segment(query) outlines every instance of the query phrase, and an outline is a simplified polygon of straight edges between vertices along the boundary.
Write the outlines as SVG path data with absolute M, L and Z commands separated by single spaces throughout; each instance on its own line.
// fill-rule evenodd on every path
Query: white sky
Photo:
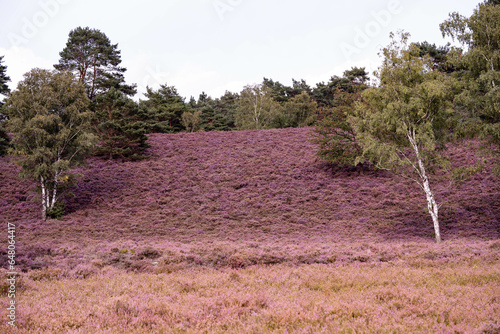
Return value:
M 139 1 L 73 0 L 0 0 L 0 56 L 4 55 L 4 64 L 11 79 L 10 88 L 14 90 L 24 73 L 35 67 L 50 68 L 59 61 L 59 52 L 65 47 L 70 31 L 79 26 L 100 29 L 121 50 L 122 65 L 127 68 L 126 77 L 127 83 L 136 83 L 138 87 L 137 99 L 143 99 L 146 85 L 157 89 L 161 83 L 175 86 L 180 94 L 188 99 L 191 95 L 197 98 L 202 91 L 215 98 L 227 91 L 238 92 L 247 84 L 261 83 L 264 76 L 290 86 L 292 79 L 305 79 L 312 88 L 320 81 L 327 82 L 332 75 L 342 75 L 343 71 L 354 66 L 365 67 L 372 73 L 381 62 L 377 52 L 389 43 L 389 33 L 402 29 L 410 33 L 414 42 L 424 41 L 444 45 L 448 41 L 442 38 L 439 26 L 454 10 L 468 17 L 481 0 L 360 0 L 356 1 L 314 0 L 143 0 Z

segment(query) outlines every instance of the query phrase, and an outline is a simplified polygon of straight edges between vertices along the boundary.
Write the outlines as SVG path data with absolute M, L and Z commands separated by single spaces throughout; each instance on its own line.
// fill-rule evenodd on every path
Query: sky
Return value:
M 264 77 L 289 85 L 295 80 L 304 79 L 312 87 L 355 66 L 364 67 L 371 73 L 382 63 L 378 52 L 390 42 L 389 33 L 401 30 L 409 32 L 413 42 L 427 41 L 441 46 L 452 40 L 442 38 L 439 26 L 453 11 L 469 17 L 480 0 L 362 0 L 352 1 L 320 0 L 144 0 L 138 1 L 84 0 L 0 0 L 0 56 L 4 55 L 4 64 L 11 79 L 10 87 L 13 91 L 25 73 L 36 67 L 51 69 L 59 60 L 59 54 L 65 46 L 70 31 L 80 26 L 98 29 L 108 37 L 112 44 L 118 44 L 127 83 L 137 83 L 138 93 L 133 99 L 145 99 L 143 94 L 148 86 L 156 90 L 161 85 L 175 86 L 179 94 L 187 99 L 192 96 L 197 98 L 202 91 L 215 98 L 223 95 L 225 91 L 239 92 L 247 85 L 262 83 Z

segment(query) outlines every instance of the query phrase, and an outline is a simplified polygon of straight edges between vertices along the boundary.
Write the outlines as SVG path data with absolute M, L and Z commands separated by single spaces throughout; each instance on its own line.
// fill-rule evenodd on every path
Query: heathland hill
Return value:
M 185 262 L 194 264 L 244 266 L 257 263 L 300 262 L 307 263 L 349 260 L 384 261 L 401 255 L 405 243 L 423 250 L 433 246 L 433 229 L 423 193 L 413 182 L 382 171 L 334 167 L 317 160 L 309 128 L 250 131 L 165 134 L 150 134 L 150 160 L 123 162 L 93 158 L 78 171 L 83 175 L 74 192 L 75 197 L 68 199 L 66 215 L 60 220 L 40 221 L 39 205 L 30 191 L 31 183 L 17 179 L 18 168 L 7 158 L 0 158 L 1 220 L 18 224 L 20 261 L 25 268 L 51 266 L 72 268 L 93 261 L 125 267 L 149 268 L 152 259 L 163 257 L 166 262 Z M 439 175 L 433 179 L 438 201 L 443 204 L 441 210 L 442 234 L 445 241 L 480 241 L 500 239 L 500 180 L 487 168 L 463 183 L 451 185 Z M 454 167 L 470 164 L 477 160 L 473 142 L 453 146 L 448 152 Z

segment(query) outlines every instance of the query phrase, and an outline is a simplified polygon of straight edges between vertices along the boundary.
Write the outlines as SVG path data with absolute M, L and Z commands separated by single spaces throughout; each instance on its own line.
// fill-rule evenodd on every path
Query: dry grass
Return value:
M 34 280 L 26 277 L 23 281 L 23 291 L 19 300 L 18 329 L 10 332 L 4 321 L 0 325 L 0 331 L 4 333 L 270 333 L 473 333 L 499 333 L 500 325 L 496 320 L 500 319 L 500 262 L 475 262 L 447 265 L 425 260 L 415 264 L 356 264 L 344 265 L 256 266 L 242 270 L 226 269 L 219 270 L 196 268 L 153 274 L 126 274 L 108 266 L 100 275 L 85 279 L 50 279 Z M 5 308 L 1 307 L 0 318 L 6 318 Z

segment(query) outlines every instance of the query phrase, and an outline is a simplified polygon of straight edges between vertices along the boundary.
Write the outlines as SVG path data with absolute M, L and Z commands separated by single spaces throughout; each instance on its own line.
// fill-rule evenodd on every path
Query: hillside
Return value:
M 433 230 L 423 194 L 415 184 L 382 171 L 331 168 L 315 158 L 315 145 L 309 142 L 310 128 L 198 133 L 150 134 L 150 159 L 137 162 L 121 162 L 92 158 L 79 171 L 83 176 L 67 206 L 68 212 L 62 220 L 39 220 L 39 206 L 30 190 L 32 183 L 17 178 L 18 168 L 7 158 L 0 158 L 1 223 L 16 223 L 18 230 L 18 261 L 25 270 L 52 266 L 66 270 L 84 267 L 92 261 L 128 269 L 151 270 L 160 256 L 165 263 L 186 263 L 219 266 L 243 267 L 251 264 L 288 262 L 303 263 L 346 261 L 385 261 L 435 250 L 437 256 L 449 257 L 466 243 L 471 247 L 476 243 L 500 239 L 500 181 L 486 170 L 463 184 L 451 186 L 438 176 L 434 181 L 438 201 L 443 203 L 441 210 L 442 233 L 446 246 L 438 247 L 433 244 Z M 474 144 L 469 142 L 448 150 L 453 166 L 466 165 L 475 161 Z M 485 252 L 498 252 L 493 246 Z

